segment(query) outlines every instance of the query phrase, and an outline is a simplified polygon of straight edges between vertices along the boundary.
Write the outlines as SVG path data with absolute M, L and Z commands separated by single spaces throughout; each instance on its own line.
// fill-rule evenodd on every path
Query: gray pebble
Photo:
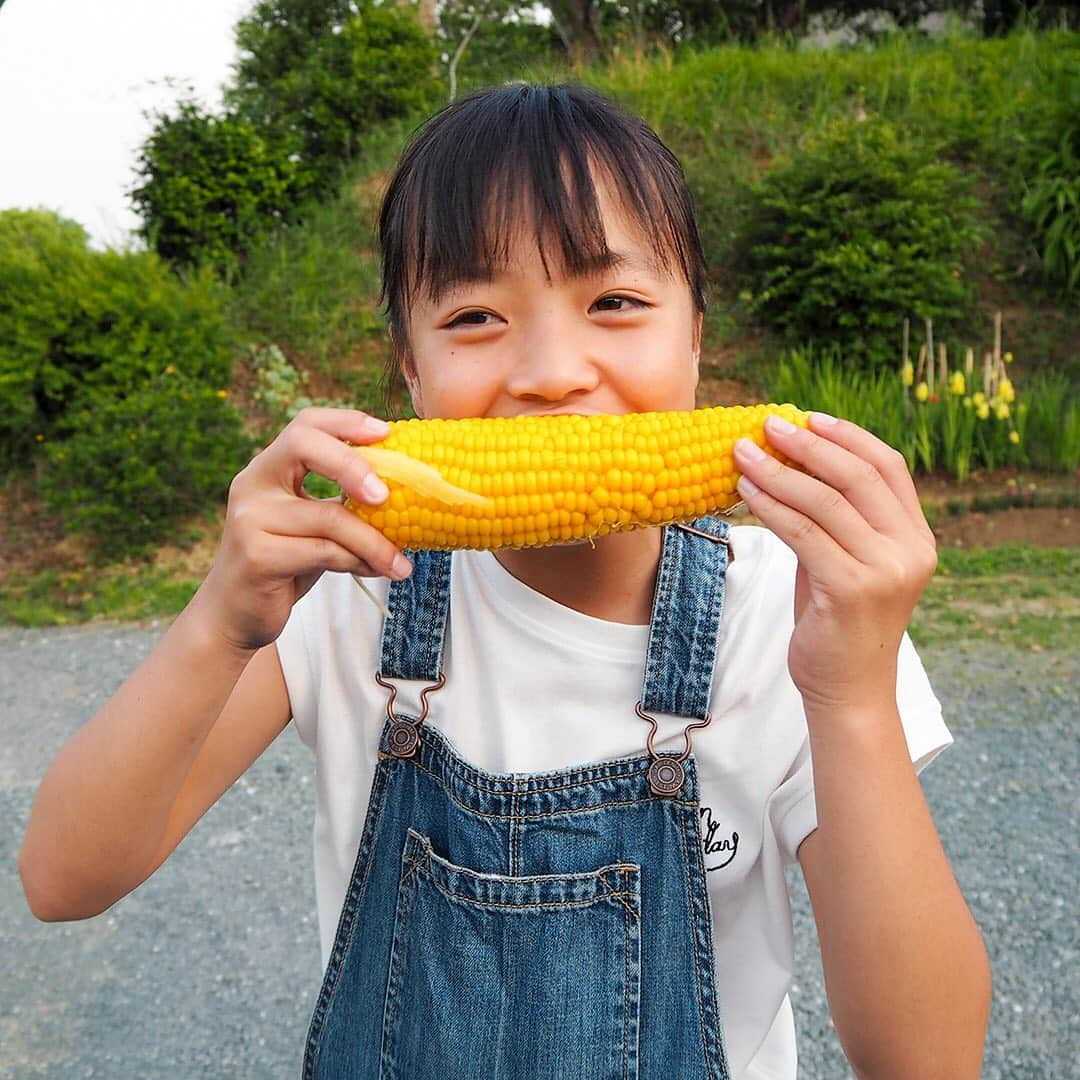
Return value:
M 205 817 L 153 877 L 101 916 L 79 923 L 41 924 L 27 910 L 17 872 L 17 854 L 37 784 L 57 749 L 153 646 L 163 623 L 50 630 L 0 629 L 0 964 L 0 1078 L 295 1077 L 320 978 L 311 860 L 312 757 L 289 728 Z M 993 965 L 994 998 L 983 1073 L 985 1080 L 1076 1077 L 1080 1048 L 1076 903 L 1080 695 L 1073 656 L 982 647 L 923 656 L 957 742 L 923 773 L 923 786 L 957 879 L 985 937 Z M 796 968 L 792 995 L 800 1045 L 800 1078 L 830 1080 L 851 1076 L 829 1018 L 815 928 L 801 876 L 795 867 L 789 874 L 795 920 Z

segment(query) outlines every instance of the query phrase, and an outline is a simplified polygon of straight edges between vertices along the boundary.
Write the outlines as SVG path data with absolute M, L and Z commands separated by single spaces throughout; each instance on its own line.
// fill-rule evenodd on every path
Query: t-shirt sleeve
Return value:
M 295 604 L 284 628 L 275 643 L 289 698 L 293 724 L 302 741 L 314 751 L 316 741 L 317 689 L 319 683 L 315 675 L 318 664 L 315 628 L 325 621 L 320 615 L 325 605 L 325 576 Z
M 933 691 L 927 674 L 909 636 L 904 634 L 898 656 L 897 685 L 897 704 L 910 758 L 917 774 L 921 772 L 940 752 L 952 744 L 953 738 L 944 721 L 940 703 Z M 770 801 L 770 815 L 775 833 L 786 861 L 794 863 L 799 844 L 817 827 L 811 756 L 808 733 L 788 774 Z
M 275 642 L 289 697 L 293 723 L 302 741 L 315 753 L 319 737 L 319 726 L 327 716 L 342 717 L 357 698 L 357 672 L 370 670 L 371 656 L 377 657 L 382 621 L 379 604 L 384 604 L 389 582 L 387 578 L 372 578 L 366 583 L 379 603 L 371 603 L 355 585 L 350 575 L 327 571 L 294 606 L 286 625 Z

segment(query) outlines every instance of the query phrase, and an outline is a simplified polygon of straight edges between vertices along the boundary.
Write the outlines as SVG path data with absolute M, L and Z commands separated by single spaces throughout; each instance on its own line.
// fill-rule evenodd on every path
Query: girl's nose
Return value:
M 591 392 L 598 386 L 600 379 L 599 365 L 583 337 L 553 322 L 524 337 L 520 344 L 520 351 L 507 382 L 508 392 L 516 398 L 556 402 Z

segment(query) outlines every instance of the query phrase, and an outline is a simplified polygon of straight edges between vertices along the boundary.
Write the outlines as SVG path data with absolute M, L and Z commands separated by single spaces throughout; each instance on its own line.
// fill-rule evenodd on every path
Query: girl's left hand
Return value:
M 894 694 L 899 645 L 920 595 L 933 574 L 937 563 L 935 538 L 925 518 L 903 456 L 856 424 L 811 412 L 809 431 L 772 416 L 764 428 L 770 444 L 787 458 L 801 465 L 805 473 L 779 463 L 749 440 L 740 440 L 735 448 L 737 466 L 742 473 L 738 489 L 751 511 L 796 553 L 795 626 L 788 653 L 789 673 L 808 705 L 861 708 L 880 704 L 883 692 Z

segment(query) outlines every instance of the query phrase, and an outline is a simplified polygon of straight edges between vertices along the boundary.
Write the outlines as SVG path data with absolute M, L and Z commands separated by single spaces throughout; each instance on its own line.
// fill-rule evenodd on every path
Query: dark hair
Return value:
M 396 353 L 407 347 L 407 321 L 410 299 L 424 289 L 433 300 L 457 282 L 489 276 L 504 264 L 515 230 L 531 221 L 545 270 L 549 267 L 545 246 L 554 243 L 567 273 L 579 273 L 609 260 L 592 171 L 596 168 L 621 200 L 623 210 L 651 242 L 656 254 L 675 258 L 688 285 L 698 312 L 706 306 L 706 267 L 690 194 L 680 164 L 649 126 L 599 93 L 576 84 L 544 85 L 514 83 L 472 93 L 443 108 L 419 128 L 405 149 L 383 201 L 378 229 L 382 256 L 382 296 Z

